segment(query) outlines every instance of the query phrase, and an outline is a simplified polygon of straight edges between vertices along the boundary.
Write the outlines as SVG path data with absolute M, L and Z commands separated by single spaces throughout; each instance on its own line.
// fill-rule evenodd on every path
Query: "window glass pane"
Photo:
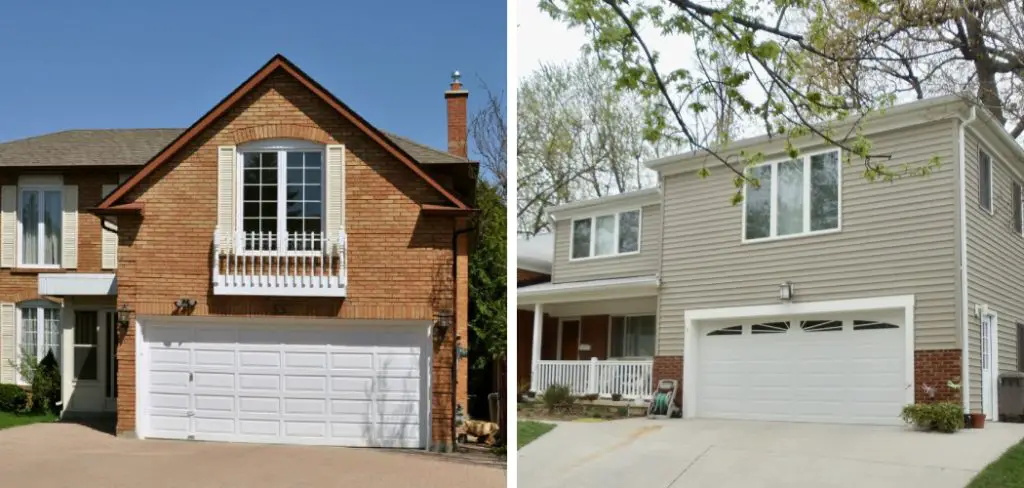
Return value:
M 61 360 L 61 318 L 60 309 L 52 308 L 44 308 L 45 325 L 44 344 L 41 352 L 43 356 L 52 351 L 55 358 L 59 364 Z
M 277 152 L 253 152 L 243 154 L 243 206 L 243 247 L 248 250 L 273 250 L 277 248 L 277 216 L 278 212 Z
M 97 312 L 81 311 L 75 313 L 74 336 L 74 364 L 75 378 L 81 380 L 97 380 L 97 359 L 98 329 Z
M 596 232 L 595 255 L 600 256 L 612 254 L 615 252 L 615 215 L 605 216 L 597 217 L 596 222 Z
M 778 163 L 777 218 L 777 235 L 781 236 L 799 233 L 803 232 L 804 171 L 803 159 Z
M 62 200 L 60 191 L 46 191 L 44 194 L 44 232 L 45 230 L 43 255 L 45 264 L 60 264 L 62 228 Z
M 839 165 L 837 152 L 811 156 L 811 215 L 810 230 L 813 231 L 839 228 Z
M 93 380 L 97 379 L 97 346 L 75 346 L 74 356 L 76 379 L 81 380 Z
M 640 230 L 640 211 L 632 211 L 619 214 L 619 225 L 618 248 L 620 253 L 636 252 L 639 248 Z
M 34 361 L 38 361 L 38 348 L 37 339 L 38 335 L 37 322 L 37 308 L 23 308 L 21 318 L 21 341 L 19 355 L 24 355 L 26 360 Z
M 752 183 L 747 183 L 745 199 L 746 216 L 745 229 L 745 239 L 756 239 L 770 236 L 771 202 L 771 165 L 761 165 L 749 170 L 749 177 L 760 182 L 759 187 L 755 187 Z
M 39 228 L 38 230 L 40 204 L 39 199 L 40 193 L 36 191 L 23 191 L 21 194 L 21 201 L 20 216 L 22 224 L 23 237 L 22 242 L 22 264 L 40 264 L 39 259 Z
M 654 355 L 655 333 L 655 316 L 636 316 L 632 317 L 628 317 L 626 355 L 632 357 L 651 357 Z
M 991 160 L 989 155 L 984 152 L 980 152 L 980 167 L 979 184 L 980 202 L 982 207 L 987 210 L 991 210 L 992 197 L 991 192 Z
M 611 317 L 611 336 L 609 356 L 612 357 L 623 357 L 623 348 L 625 321 L 624 317 Z
M 290 233 L 288 250 L 320 250 L 323 229 L 320 227 L 322 210 L 321 180 L 322 176 L 321 158 L 319 152 L 289 152 L 287 156 L 288 160 L 287 180 L 288 188 L 286 206 L 287 218 L 286 227 Z
M 591 219 L 581 219 L 573 222 L 572 257 L 577 258 L 590 257 L 590 241 Z

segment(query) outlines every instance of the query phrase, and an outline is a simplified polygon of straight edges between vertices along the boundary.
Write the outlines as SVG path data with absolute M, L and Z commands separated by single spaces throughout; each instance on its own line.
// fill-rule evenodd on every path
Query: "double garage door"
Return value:
M 143 437 L 218 441 L 352 446 L 423 447 L 427 438 L 430 349 L 427 325 L 414 327 L 384 323 L 370 327 L 297 325 L 293 323 L 267 324 L 213 324 L 189 321 L 170 324 L 142 323 L 138 430 Z
M 900 424 L 899 413 L 913 393 L 908 381 L 906 336 L 901 314 L 875 314 L 822 317 L 778 317 L 738 322 L 718 321 L 697 327 L 696 416 L 710 418 L 876 424 Z

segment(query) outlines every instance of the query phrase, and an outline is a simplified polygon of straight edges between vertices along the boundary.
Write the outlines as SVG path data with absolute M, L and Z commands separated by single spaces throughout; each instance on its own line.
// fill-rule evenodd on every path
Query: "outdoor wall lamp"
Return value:
M 196 305 L 197 301 L 188 297 L 183 297 L 176 301 L 175 302 L 175 307 L 179 310 L 189 310 L 193 309 Z
M 787 281 L 781 284 L 779 288 L 779 296 L 780 300 L 785 301 L 789 301 L 793 299 L 794 289 L 793 284 Z
M 437 312 L 436 320 L 434 326 L 434 338 L 441 341 L 446 336 L 447 332 L 451 327 L 453 322 L 453 312 L 448 309 L 444 309 Z
M 126 303 L 122 303 L 122 304 L 117 310 L 117 324 L 120 331 L 122 335 L 126 333 L 131 321 L 131 315 L 134 311 Z

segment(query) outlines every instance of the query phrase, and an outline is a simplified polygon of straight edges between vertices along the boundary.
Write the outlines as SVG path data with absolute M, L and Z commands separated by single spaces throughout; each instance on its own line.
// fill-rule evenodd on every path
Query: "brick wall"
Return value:
M 126 304 L 142 315 L 170 315 L 173 311 L 173 302 L 184 295 L 198 300 L 193 315 L 272 315 L 383 319 L 432 319 L 438 310 L 454 306 L 451 274 L 453 218 L 420 214 L 420 204 L 445 204 L 443 197 L 396 159 L 291 78 L 279 72 L 271 76 L 131 192 L 126 200 L 145 203 L 145 217 L 122 217 L 119 278 L 119 304 Z M 210 256 L 216 217 L 216 186 L 217 146 L 235 144 L 240 136 L 275 134 L 274 126 L 307 135 L 346 145 L 346 230 L 348 234 L 348 295 L 344 300 L 329 298 L 232 297 L 211 295 Z M 432 401 L 434 445 L 450 445 L 451 392 L 450 367 L 453 352 L 450 339 L 435 345 Z M 118 433 L 135 430 L 135 342 L 133 329 L 118 347 Z M 464 343 L 468 341 L 465 286 L 459 285 L 456 295 L 456 328 Z M 459 276 L 465 277 L 467 241 L 460 241 Z M 466 399 L 465 361 L 460 362 L 459 401 Z M 315 128 L 304 133 L 295 127 Z
M 927 350 L 915 351 L 914 365 L 915 397 L 915 403 L 926 403 L 934 401 L 948 401 L 958 403 L 962 402 L 961 391 L 948 388 L 948 382 L 952 379 L 958 379 L 962 378 L 961 361 L 961 351 L 957 349 L 949 349 L 945 350 Z M 924 385 L 937 388 L 936 397 L 932 399 L 925 391 Z
M 675 400 L 677 406 L 682 408 L 682 394 L 683 356 L 655 356 L 653 363 L 653 379 L 652 389 L 657 386 L 658 382 L 663 379 L 673 379 L 678 382 L 677 393 Z

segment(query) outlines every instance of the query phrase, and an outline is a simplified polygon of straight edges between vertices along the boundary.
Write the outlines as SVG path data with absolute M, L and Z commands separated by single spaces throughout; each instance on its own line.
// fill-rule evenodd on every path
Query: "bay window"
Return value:
M 580 259 L 594 257 L 601 257 L 635 253 L 639 251 L 640 241 L 640 209 L 576 219 L 571 222 L 571 259 Z
M 743 213 L 743 240 L 754 240 L 805 234 L 834 230 L 839 228 L 841 170 L 838 150 L 799 157 L 795 159 L 764 164 L 748 169 L 748 177 L 755 181 L 746 183 Z
M 19 266 L 28 267 L 59 267 L 61 262 L 62 208 L 62 193 L 60 187 L 21 187 L 19 191 L 18 219 L 19 227 Z
M 615 358 L 628 357 L 654 357 L 656 315 L 639 315 L 637 316 L 611 316 L 610 338 L 609 345 L 609 357 Z
M 59 363 L 61 359 L 61 310 L 49 303 L 31 303 L 20 306 L 19 311 L 20 318 L 19 325 L 18 341 L 20 356 L 20 360 L 36 363 L 46 356 L 48 352 L 53 352 L 55 358 Z M 31 382 L 31 378 L 20 378 L 23 383 Z
M 323 210 L 323 147 L 302 143 L 253 144 L 239 149 L 241 164 L 241 198 L 242 248 L 251 251 L 317 251 L 321 249 L 324 233 Z

